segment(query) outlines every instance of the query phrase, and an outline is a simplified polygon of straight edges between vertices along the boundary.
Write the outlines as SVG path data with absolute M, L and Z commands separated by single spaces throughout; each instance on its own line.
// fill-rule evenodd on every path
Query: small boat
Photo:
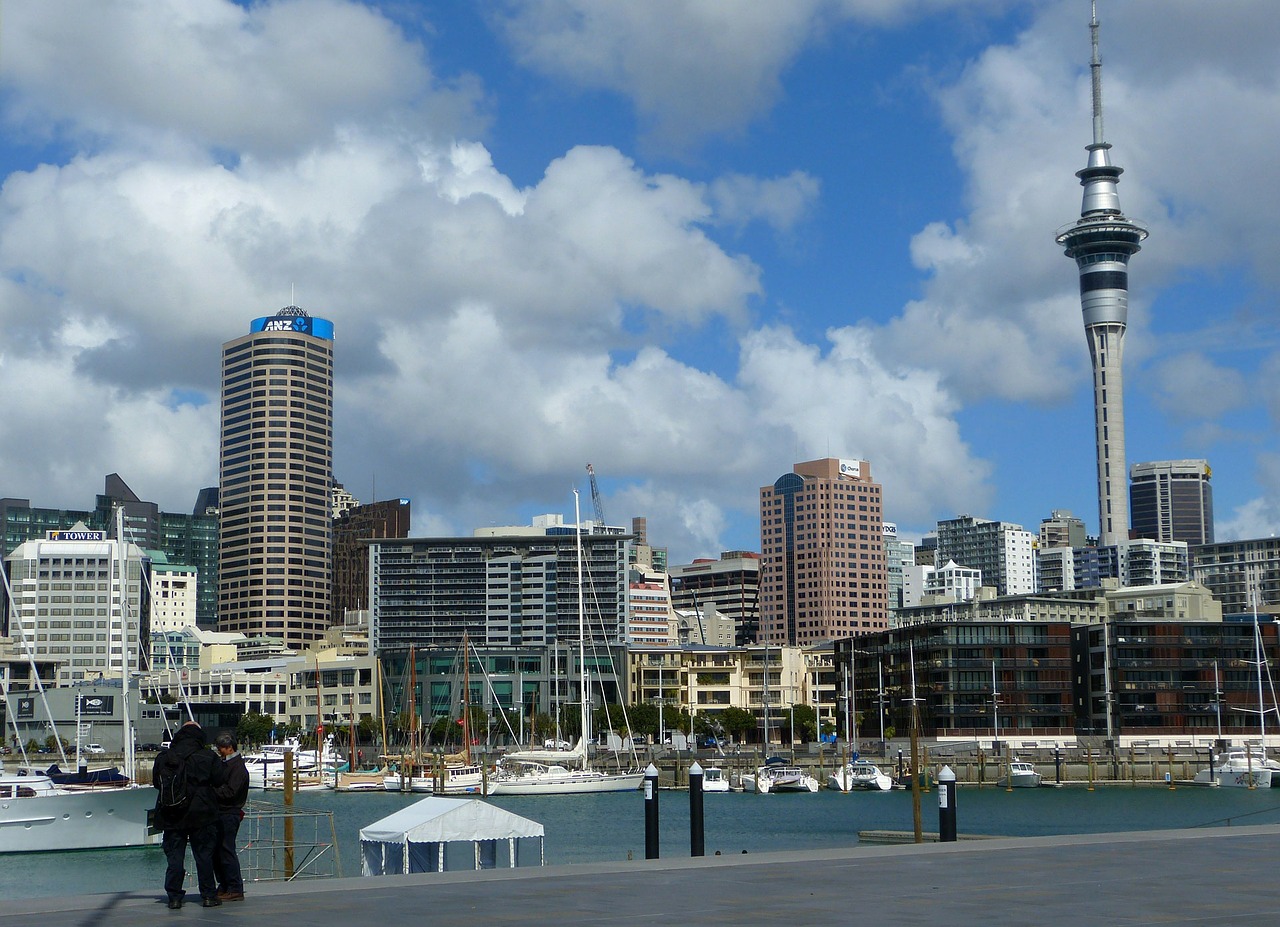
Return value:
M 793 766 L 767 764 L 757 768 L 754 774 L 744 774 L 742 778 L 744 790 L 763 794 L 774 792 L 818 792 L 819 782 L 799 767 Z
M 1268 759 L 1256 746 L 1248 748 L 1231 748 L 1215 757 L 1210 767 L 1197 772 L 1193 780 L 1194 784 L 1247 788 L 1268 788 L 1276 784 L 1280 776 L 1280 764 Z
M 713 767 L 704 768 L 702 787 L 703 792 L 727 792 L 731 791 L 729 778 L 720 767 Z
M 385 791 L 385 779 L 389 772 L 388 766 L 373 770 L 339 771 L 333 784 L 333 788 L 337 791 L 345 792 L 354 791 Z
M 828 776 L 828 789 L 847 792 L 857 790 L 878 791 L 890 791 L 893 786 L 893 779 L 869 760 L 857 759 L 847 763 Z
M 460 755 L 455 754 L 447 757 L 423 759 L 416 761 L 403 757 L 384 773 L 381 786 L 385 791 L 426 793 L 440 795 L 478 794 L 483 790 L 485 775 L 483 766 L 477 763 L 463 762 Z
M 997 786 L 1007 788 L 1033 788 L 1041 786 L 1042 778 L 1029 761 L 1011 760 L 1009 764 L 1009 769 L 1007 775 L 997 780 Z

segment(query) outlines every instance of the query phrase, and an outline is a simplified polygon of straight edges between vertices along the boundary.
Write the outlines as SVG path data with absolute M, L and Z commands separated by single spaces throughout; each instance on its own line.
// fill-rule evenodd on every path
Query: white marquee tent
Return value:
M 488 869 L 497 867 L 500 843 L 506 842 L 508 867 L 517 867 L 524 847 L 531 855 L 536 845 L 537 865 L 545 865 L 545 837 L 543 824 L 514 814 L 480 800 L 428 797 L 361 829 L 362 874 L 367 876 L 446 871 L 452 869 Z

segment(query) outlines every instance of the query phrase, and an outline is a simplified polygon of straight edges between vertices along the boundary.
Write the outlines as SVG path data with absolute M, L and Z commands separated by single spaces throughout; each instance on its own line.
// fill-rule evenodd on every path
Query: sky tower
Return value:
M 1116 189 L 1122 169 L 1110 163 L 1110 144 L 1104 140 L 1098 26 L 1095 0 L 1090 23 L 1093 142 L 1088 147 L 1088 167 L 1076 173 L 1084 189 L 1080 219 L 1057 235 L 1056 240 L 1078 265 L 1082 312 L 1093 367 L 1100 543 L 1107 546 L 1128 538 L 1129 525 L 1122 364 L 1128 305 L 1127 264 L 1149 232 L 1122 214 Z

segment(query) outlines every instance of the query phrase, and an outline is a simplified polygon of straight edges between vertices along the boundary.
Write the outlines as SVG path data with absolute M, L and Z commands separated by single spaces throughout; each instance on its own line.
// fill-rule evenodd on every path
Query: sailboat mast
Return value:
M 1262 682 L 1264 659 L 1257 607 L 1258 603 L 1258 593 L 1255 587 L 1253 598 L 1253 618 L 1255 641 L 1255 652 L 1257 664 L 1257 682 L 1261 741 L 1264 754 L 1266 749 L 1266 732 L 1265 717 L 1266 713 Z
M 128 596 L 127 561 L 125 555 L 124 508 L 121 503 L 116 510 L 117 559 L 119 572 L 119 605 L 121 621 L 122 732 L 124 765 L 131 779 L 136 779 L 137 775 L 129 700 L 129 656 L 130 642 L 127 600 Z M 80 723 L 77 718 L 77 731 Z
M 577 593 L 579 636 L 579 648 L 581 699 L 580 713 L 581 735 L 584 750 L 589 735 L 587 701 L 589 693 L 589 679 L 585 658 L 585 612 L 583 562 L 579 492 L 575 487 L 574 491 L 575 503 L 575 528 L 577 575 L 578 584 Z
M 469 716 L 470 706 L 469 702 L 470 682 L 469 672 L 470 658 L 469 637 L 468 632 L 464 631 L 463 646 L 464 670 L 464 683 L 462 697 L 463 714 L 462 719 L 462 730 L 464 747 L 463 751 L 466 764 L 470 764 L 471 760 L 470 747 L 471 740 L 469 724 Z

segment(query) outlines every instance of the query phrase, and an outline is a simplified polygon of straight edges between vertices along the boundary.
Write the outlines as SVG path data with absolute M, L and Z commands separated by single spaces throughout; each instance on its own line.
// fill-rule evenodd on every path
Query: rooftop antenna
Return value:
M 1091 60 L 1090 64 L 1091 72 L 1093 127 L 1094 146 L 1105 146 L 1103 124 L 1101 69 L 1101 62 L 1099 50 L 1099 24 L 1097 16 L 1096 0 L 1092 0 L 1090 29 L 1091 39 Z

